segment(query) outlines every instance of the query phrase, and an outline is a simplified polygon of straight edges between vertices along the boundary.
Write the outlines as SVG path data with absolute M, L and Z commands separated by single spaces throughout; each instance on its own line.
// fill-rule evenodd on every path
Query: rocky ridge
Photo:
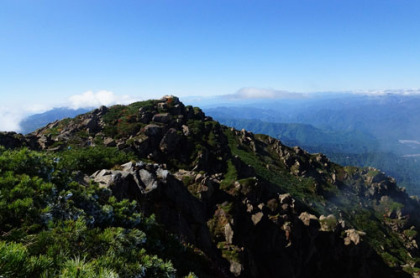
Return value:
M 22 147 L 57 152 L 78 148 L 106 147 L 134 153 L 139 160 L 124 164 L 114 169 L 99 169 L 94 173 L 85 173 L 83 180 L 92 180 L 101 186 L 110 188 L 117 197 L 137 200 L 145 214 L 155 214 L 159 222 L 182 240 L 197 247 L 211 259 L 219 277 L 359 277 L 404 277 L 415 276 L 419 255 L 417 241 L 419 203 L 396 185 L 393 179 L 373 168 L 342 167 L 331 162 L 323 154 L 310 154 L 297 147 L 291 148 L 270 137 L 224 127 L 205 115 L 200 109 L 182 105 L 177 97 L 167 96 L 162 99 L 137 103 L 127 106 L 102 107 L 72 119 L 54 122 L 27 136 L 10 133 L 0 133 L 0 144 L 10 148 Z

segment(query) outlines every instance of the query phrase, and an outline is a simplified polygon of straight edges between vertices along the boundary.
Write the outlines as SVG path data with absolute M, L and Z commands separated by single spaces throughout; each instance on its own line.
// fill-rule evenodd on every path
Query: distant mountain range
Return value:
M 21 132 L 23 134 L 31 133 L 37 129 L 57 120 L 61 120 L 65 118 L 75 117 L 76 116 L 87 112 L 91 110 L 87 108 L 73 109 L 62 107 L 60 108 L 55 108 L 46 112 L 32 115 L 24 119 L 20 122 Z
M 420 145 L 414 147 L 401 144 L 398 140 L 420 140 L 420 95 L 396 95 L 392 94 L 382 95 L 332 94 L 317 94 L 305 98 L 293 99 L 285 99 L 260 101 L 254 104 L 250 103 L 241 106 L 240 102 L 218 107 L 203 108 L 207 113 L 217 119 L 249 119 L 277 123 L 291 123 L 308 124 L 325 131 L 344 132 L 357 132 L 377 138 L 379 144 L 374 148 L 379 148 L 384 151 L 390 151 L 403 154 L 411 154 L 418 149 L 420 152 Z
M 308 95 L 304 98 L 259 100 L 254 103 L 247 101 L 243 105 L 239 102 L 203 108 L 205 112 L 223 123 L 239 129 L 245 128 L 256 133 L 268 134 L 281 140 L 286 144 L 300 146 L 311 152 L 319 152 L 327 154 L 332 160 L 344 165 L 373 166 L 381 169 L 396 178 L 400 185 L 407 187 L 408 191 L 414 194 L 420 195 L 420 144 L 416 144 L 420 139 L 420 96 L 415 94 L 384 94 L 370 95 L 343 93 L 341 94 L 320 94 Z

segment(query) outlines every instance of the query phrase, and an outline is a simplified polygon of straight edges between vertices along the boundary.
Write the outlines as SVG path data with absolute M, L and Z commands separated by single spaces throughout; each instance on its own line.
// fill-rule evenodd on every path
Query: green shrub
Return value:
M 81 148 L 76 148 L 68 150 L 58 154 L 59 159 L 58 168 L 65 169 L 70 171 L 79 170 L 87 174 L 91 174 L 97 170 L 111 168 L 115 165 L 125 163 L 131 160 L 135 160 L 136 156 L 132 153 L 122 152 L 117 149 L 103 146 L 97 146 L 93 147 Z

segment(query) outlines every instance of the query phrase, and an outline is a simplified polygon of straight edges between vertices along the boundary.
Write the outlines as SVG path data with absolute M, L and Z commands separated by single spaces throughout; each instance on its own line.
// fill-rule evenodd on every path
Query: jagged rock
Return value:
M 160 123 L 168 123 L 170 122 L 172 117 L 171 116 L 169 113 L 160 113 L 162 114 L 157 114 L 153 116 L 152 121 Z
M 144 131 L 145 135 L 153 137 L 161 135 L 163 128 L 159 126 L 154 124 L 148 124 L 144 129 Z
M 65 142 L 69 140 L 71 136 L 71 133 L 68 131 L 63 131 L 65 132 L 61 132 L 56 138 L 57 141 L 60 141 Z
M 243 270 L 243 266 L 239 263 L 235 261 L 231 261 L 230 264 L 230 272 L 236 276 L 236 277 L 240 276 Z
M 293 199 L 289 193 L 285 193 L 287 194 L 280 194 L 278 197 L 280 206 L 283 211 L 288 211 L 289 209 L 293 209 L 294 207 L 295 200 Z
M 118 150 L 122 150 L 127 148 L 128 147 L 126 143 L 127 142 L 121 141 L 123 142 L 118 142 L 116 146 L 118 149 Z
M 142 182 L 144 183 L 146 193 L 147 192 L 157 188 L 157 181 L 155 177 L 148 171 L 144 169 L 141 169 L 139 172 L 140 177 Z
M 158 109 L 161 110 L 166 111 L 168 107 L 167 103 L 158 103 Z
M 38 140 L 38 142 L 42 149 L 46 149 L 54 143 L 54 141 L 52 140 L 50 135 L 46 136 L 47 135 L 42 135 Z
M 264 215 L 263 212 L 258 212 L 254 214 L 251 217 L 251 219 L 254 225 L 257 225 L 262 219 Z
M 172 105 L 175 105 L 180 103 L 179 98 L 175 96 L 171 95 L 166 95 L 162 97 L 159 101 L 161 102 L 165 102 Z
M 156 171 L 156 174 L 157 178 L 161 179 L 162 180 L 166 181 L 166 180 L 168 177 L 170 173 L 168 172 L 170 171 L 160 168 L 159 167 Z
M 299 217 L 299 218 L 303 223 L 305 226 L 309 226 L 314 222 L 318 222 L 318 218 L 314 215 L 311 214 L 307 212 L 302 212 Z
M 319 219 L 319 222 L 321 226 L 320 230 L 325 232 L 334 231 L 337 225 L 337 220 L 335 216 L 331 214 L 327 216 L 321 215 Z
M 123 171 L 134 173 L 134 172 L 144 168 L 145 167 L 145 163 L 141 161 L 137 161 L 139 162 L 128 162 L 124 164 L 121 165 Z
M 104 145 L 108 147 L 115 147 L 116 145 L 116 143 L 114 139 L 112 138 L 107 137 L 107 138 L 104 139 Z
M 93 117 L 84 120 L 81 125 L 85 127 L 87 130 L 89 134 L 93 134 L 97 132 L 100 130 L 100 126 L 97 117 Z
M 194 181 L 197 183 L 201 182 L 204 178 L 204 177 L 205 176 L 200 173 L 198 173 L 195 177 Z
M 215 191 L 215 185 L 218 185 L 220 182 L 214 179 L 207 177 L 205 177 L 205 178 L 201 180 L 200 185 L 198 189 L 198 192 L 201 200 L 210 200 L 213 195 Z
M 293 148 L 293 149 L 297 155 L 303 155 L 307 153 L 304 151 L 304 150 L 297 146 L 296 146 L 294 147 Z
M 271 198 L 273 199 L 268 200 L 267 203 L 267 208 L 269 208 L 271 212 L 273 212 L 277 211 L 279 204 L 277 199 Z
M 226 243 L 231 244 L 233 243 L 233 240 L 234 232 L 231 225 L 229 224 L 231 223 L 227 223 L 224 227 L 224 230 Z
M 0 145 L 1 145 L 8 149 L 12 149 L 21 147 L 25 145 L 25 142 L 24 137 L 19 138 L 19 136 L 17 133 L 13 132 L 0 132 Z
M 357 245 L 359 244 L 361 240 L 361 236 L 365 236 L 367 234 L 361 231 L 358 231 L 354 229 L 347 229 L 349 230 L 345 230 L 346 236 L 344 239 L 344 243 L 345 245 L 349 245 L 353 242 L 356 246 Z
M 94 181 L 98 183 L 100 187 L 104 187 L 107 188 L 112 184 L 114 178 L 113 175 L 115 172 L 113 174 L 113 171 L 104 169 L 103 170 L 97 171 L 91 175 L 91 177 Z
M 160 143 L 160 150 L 165 153 L 169 153 L 173 152 L 178 149 L 179 146 L 178 146 L 182 139 L 182 136 L 178 133 L 176 129 L 172 128 L 170 128 L 167 132 L 162 139 Z
M 286 246 L 290 246 L 291 242 L 291 234 L 292 230 L 291 223 L 289 222 L 285 222 L 281 228 L 285 233 L 285 238 L 288 243 L 288 245 Z
M 148 124 L 151 120 L 152 122 L 153 114 L 153 113 L 149 111 L 146 111 L 144 107 L 140 107 L 142 108 L 139 108 L 139 113 L 137 117 L 138 121 L 144 123 L 144 124 Z
M 182 103 L 178 103 L 174 105 L 170 108 L 171 113 L 175 115 L 178 115 L 178 119 L 181 119 L 181 121 L 179 122 L 183 123 L 184 121 L 184 116 L 185 108 L 183 104 Z
M 189 136 L 190 134 L 189 127 L 185 125 L 182 125 L 182 131 L 185 136 Z
M 105 106 L 100 106 L 99 108 L 94 110 L 92 113 L 96 114 L 98 116 L 103 116 L 105 114 L 109 111 L 109 110 L 110 109 Z
M 89 176 L 85 174 L 80 171 L 78 171 L 74 173 L 74 179 L 76 182 L 85 186 L 88 186 L 90 184 L 90 180 Z

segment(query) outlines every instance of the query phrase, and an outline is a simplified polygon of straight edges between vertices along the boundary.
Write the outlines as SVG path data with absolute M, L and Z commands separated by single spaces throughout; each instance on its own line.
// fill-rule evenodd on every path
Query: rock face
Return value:
M 2 146 L 8 149 L 12 149 L 24 147 L 28 147 L 34 149 L 38 149 L 39 147 L 38 143 L 35 141 L 38 139 L 32 136 L 26 136 L 26 137 L 20 134 L 18 134 L 14 132 L 0 132 L 0 146 Z
M 150 214 L 155 213 L 159 221 L 165 224 L 171 232 L 181 235 L 189 242 L 198 246 L 207 253 L 214 256 L 217 250 L 211 240 L 211 237 L 206 225 L 205 208 L 199 201 L 190 194 L 183 184 L 161 165 L 155 164 L 148 164 L 141 162 L 134 163 L 130 161 L 122 166 L 123 170 L 101 170 L 94 173 L 90 178 L 99 184 L 99 186 L 110 188 L 115 196 L 121 199 L 126 198 L 138 200 L 144 208 L 145 213 Z
M 417 244 L 417 228 L 420 222 L 420 205 L 396 185 L 394 180 L 377 170 L 342 167 L 331 162 L 323 154 L 310 154 L 298 147 L 290 148 L 270 137 L 224 127 L 205 115 L 200 109 L 183 105 L 176 97 L 166 96 L 159 100 L 136 103 L 126 106 L 103 107 L 75 118 L 53 123 L 25 137 L 14 133 L 0 133 L 0 143 L 8 148 L 27 147 L 51 151 L 59 151 L 68 147 L 77 148 L 105 147 L 135 154 L 138 159 L 110 169 L 99 169 L 89 177 L 101 187 L 109 188 L 117 198 L 135 200 L 146 215 L 154 214 L 159 222 L 186 244 L 191 244 L 204 253 L 220 277 L 406 277 L 407 265 L 414 270 L 420 256 Z M 76 182 L 90 186 L 81 172 Z M 392 237 L 384 246 L 376 244 Z M 390 261 L 383 260 L 390 257 L 394 259 Z
M 194 198 L 184 183 L 180 181 L 186 177 L 194 177 L 194 181 L 204 185 L 210 180 L 195 172 L 179 171 L 174 175 L 162 165 L 139 162 L 129 162 L 120 166 L 122 170 L 98 170 L 90 178 L 100 186 L 110 188 L 115 196 L 121 199 L 126 198 L 137 200 L 144 208 L 145 214 L 155 213 L 158 220 L 166 226 L 170 232 L 177 234 L 186 241 L 199 247 L 216 263 L 226 268 L 225 276 L 248 277 L 371 277 L 378 273 L 376 267 L 385 267 L 363 242 L 364 232 L 351 229 L 326 228 L 324 221 L 337 223 L 333 215 L 317 217 L 305 211 L 299 213 L 295 206 L 295 199 L 289 194 L 279 194 L 273 198 L 268 198 L 272 193 L 264 192 L 254 179 L 250 187 L 238 186 L 235 199 L 217 206 L 216 212 L 208 204 L 223 196 L 223 192 L 217 185 L 211 197 Z M 237 254 L 232 257 L 225 255 L 220 256 L 214 237 L 220 237 L 218 246 L 222 244 L 226 254 Z M 374 268 L 367 263 L 372 261 L 376 264 Z M 233 203 L 238 205 L 233 213 Z M 219 177 L 213 177 L 216 185 Z M 341 232 L 345 233 L 345 238 L 340 237 Z M 228 263 L 223 262 L 227 259 Z

